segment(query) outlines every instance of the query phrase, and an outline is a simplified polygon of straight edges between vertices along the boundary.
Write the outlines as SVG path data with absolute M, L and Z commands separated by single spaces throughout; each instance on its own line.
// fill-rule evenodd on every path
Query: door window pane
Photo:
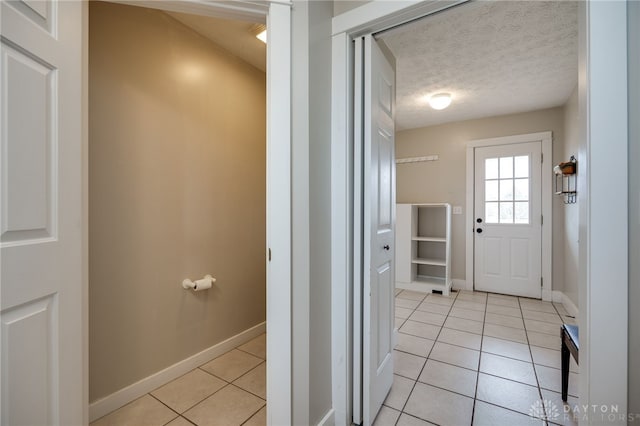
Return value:
M 512 178 L 513 176 L 513 157 L 504 157 L 500 158 L 500 178 L 503 179 L 508 178 Z
M 515 179 L 514 186 L 515 200 L 528 201 L 529 199 L 529 179 Z
M 501 179 L 500 182 L 500 201 L 509 201 L 513 200 L 513 180 L 511 179 Z
M 485 222 L 488 223 L 499 223 L 498 204 L 497 202 L 488 202 L 486 203 L 485 204 Z
M 515 223 L 525 224 L 529 224 L 529 202 L 515 202 Z
M 485 182 L 485 200 L 488 201 L 498 201 L 498 181 L 496 180 L 489 180 Z
M 494 158 L 485 158 L 485 223 L 516 224 L 530 223 L 529 213 L 530 166 L 530 155 Z
M 500 212 L 499 213 L 500 219 L 500 223 L 512 223 L 514 222 L 513 217 L 513 203 L 511 202 L 500 202 L 499 205 Z
M 485 215 L 484 219 L 486 223 L 529 223 L 529 186 L 531 182 L 529 178 L 530 155 L 520 155 L 516 157 L 485 158 L 485 180 L 484 189 Z
M 529 177 L 529 156 L 528 155 L 524 156 L 518 156 L 514 158 L 514 177 L 519 178 L 525 178 Z
M 485 159 L 485 179 L 496 179 L 499 177 L 498 174 L 498 159 L 496 158 L 489 158 Z

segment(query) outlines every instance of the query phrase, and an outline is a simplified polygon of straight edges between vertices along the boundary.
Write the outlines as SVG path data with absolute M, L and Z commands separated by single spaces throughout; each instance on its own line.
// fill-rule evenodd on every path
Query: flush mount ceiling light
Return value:
M 448 93 L 439 93 L 430 97 L 428 101 L 431 107 L 436 110 L 441 110 L 447 108 L 451 103 L 451 95 Z

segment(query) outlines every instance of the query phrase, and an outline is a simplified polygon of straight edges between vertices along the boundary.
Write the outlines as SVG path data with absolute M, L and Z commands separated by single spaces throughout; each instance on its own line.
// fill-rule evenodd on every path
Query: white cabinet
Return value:
M 404 289 L 426 292 L 438 291 L 445 295 L 449 294 L 451 287 L 450 265 L 451 261 L 451 206 L 447 203 L 432 203 L 428 204 L 397 204 L 396 209 L 396 287 Z

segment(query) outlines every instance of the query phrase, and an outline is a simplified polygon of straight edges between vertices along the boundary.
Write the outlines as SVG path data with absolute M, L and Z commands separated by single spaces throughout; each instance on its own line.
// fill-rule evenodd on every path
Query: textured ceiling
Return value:
M 266 72 L 266 45 L 255 37 L 254 30 L 256 24 L 248 22 L 225 19 L 173 12 L 165 12 L 169 15 L 229 52 L 259 69 Z
M 456 121 L 534 110 L 564 105 L 578 81 L 577 36 L 578 32 L 577 1 L 477 1 L 467 3 L 386 32 L 379 36 L 396 56 L 397 78 L 397 130 L 403 130 Z M 450 92 L 453 96 L 451 107 L 438 111 L 429 108 L 425 98 L 438 92 Z

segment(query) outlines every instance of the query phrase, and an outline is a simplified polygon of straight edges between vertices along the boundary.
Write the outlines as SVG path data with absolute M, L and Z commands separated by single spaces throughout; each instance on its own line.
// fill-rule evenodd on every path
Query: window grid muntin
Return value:
M 529 224 L 530 214 L 530 176 L 529 172 L 530 166 L 530 155 L 525 155 L 485 158 L 485 196 L 484 203 L 485 223 L 496 224 Z

